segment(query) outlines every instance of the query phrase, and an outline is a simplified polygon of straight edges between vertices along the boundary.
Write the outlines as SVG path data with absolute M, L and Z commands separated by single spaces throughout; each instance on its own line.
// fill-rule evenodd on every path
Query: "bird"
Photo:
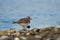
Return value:
M 30 28 L 30 20 L 31 20 L 30 16 L 28 16 L 23 18 L 22 18 L 15 22 L 16 21 L 12 22 L 15 24 L 16 23 L 22 26 L 25 31 L 27 29 L 25 28 Z

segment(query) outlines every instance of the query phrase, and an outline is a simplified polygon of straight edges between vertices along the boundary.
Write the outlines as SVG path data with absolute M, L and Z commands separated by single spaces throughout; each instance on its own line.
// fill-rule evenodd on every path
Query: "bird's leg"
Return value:
M 26 26 L 22 26 L 24 31 L 25 29 L 26 31 Z

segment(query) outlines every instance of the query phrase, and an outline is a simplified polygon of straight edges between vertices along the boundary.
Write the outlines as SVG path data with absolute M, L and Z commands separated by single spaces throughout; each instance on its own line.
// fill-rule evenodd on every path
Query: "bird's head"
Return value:
M 25 17 L 29 19 L 32 20 L 30 16 Z

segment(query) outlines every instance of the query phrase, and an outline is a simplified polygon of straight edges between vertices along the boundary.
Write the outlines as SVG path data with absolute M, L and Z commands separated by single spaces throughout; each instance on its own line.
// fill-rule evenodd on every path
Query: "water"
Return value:
M 31 24 L 31 29 L 35 27 L 38 28 L 40 28 L 52 25 L 56 25 L 60 23 L 60 10 L 59 12 L 60 8 L 60 4 L 59 6 L 60 2 L 59 0 L 32 0 L 34 1 L 30 0 L 9 0 L 11 1 L 7 0 L 9 1 L 0 0 L 0 30 L 12 28 L 11 27 L 18 29 L 22 29 L 21 26 L 20 26 L 17 24 L 13 24 L 13 20 L 14 21 L 20 20 L 19 19 L 24 17 L 29 16 L 32 18 L 31 22 L 30 26 Z

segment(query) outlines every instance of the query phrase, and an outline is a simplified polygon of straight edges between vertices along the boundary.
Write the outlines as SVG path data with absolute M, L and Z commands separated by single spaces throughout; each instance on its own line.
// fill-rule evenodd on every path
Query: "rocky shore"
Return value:
M 22 30 L 24 29 L 17 31 L 15 29 L 11 28 L 8 30 L 4 30 L 0 31 L 0 40 L 60 40 L 60 28 L 55 27 L 53 26 L 49 26 L 51 27 L 42 28 L 38 29 L 40 28 L 34 28 L 30 30 Z

